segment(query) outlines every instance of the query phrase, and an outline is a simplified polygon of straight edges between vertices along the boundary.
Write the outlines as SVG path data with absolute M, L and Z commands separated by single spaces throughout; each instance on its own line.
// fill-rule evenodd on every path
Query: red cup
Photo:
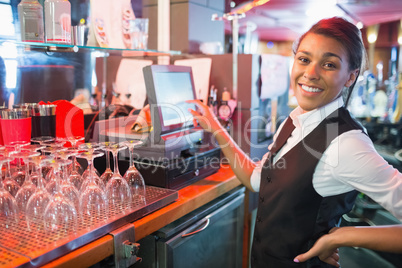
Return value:
M 2 135 L 3 141 L 5 145 L 10 145 L 12 141 L 13 142 L 18 141 L 25 141 L 30 142 L 31 136 L 31 118 L 29 117 L 30 118 L 14 119 L 0 119 L 1 123 Z
M 2 111 L 2 115 L 0 120 L 0 124 L 4 145 L 9 145 L 13 142 L 20 141 L 25 141 L 30 142 L 31 136 L 31 118 L 28 110 L 16 109 L 8 109 Z
M 1 122 L 1 118 L 0 121 L 0 145 L 4 145 L 4 142 L 2 137 Z
M 1 122 L 0 123 L 0 145 L 4 145 L 4 142 L 2 137 Z M 1 108 L 0 106 L 0 111 L 3 110 L 7 109 L 3 106 Z M 1 111 L 0 113 L 0 120 L 1 118 Z

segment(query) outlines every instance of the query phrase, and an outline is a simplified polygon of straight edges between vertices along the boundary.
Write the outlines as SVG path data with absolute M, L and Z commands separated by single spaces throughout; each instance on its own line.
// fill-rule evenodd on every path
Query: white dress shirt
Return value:
M 340 135 L 332 141 L 320 159 L 313 174 L 313 186 L 317 193 L 323 197 L 331 196 L 341 194 L 350 191 L 354 189 L 365 194 L 389 211 L 402 222 L 402 174 L 386 162 L 376 151 L 370 138 L 359 130 L 351 130 Z M 285 144 L 274 158 L 275 162 L 298 143 L 315 128 L 319 125 L 319 123 L 334 111 L 343 105 L 343 98 L 339 98 L 325 106 L 302 114 L 302 110 L 299 106 L 290 113 L 295 128 Z M 268 152 L 254 170 L 251 177 L 251 185 L 255 191 L 259 191 L 262 166 L 266 159 Z M 274 141 L 283 126 L 283 122 L 274 136 Z M 268 149 L 273 145 L 271 144 Z

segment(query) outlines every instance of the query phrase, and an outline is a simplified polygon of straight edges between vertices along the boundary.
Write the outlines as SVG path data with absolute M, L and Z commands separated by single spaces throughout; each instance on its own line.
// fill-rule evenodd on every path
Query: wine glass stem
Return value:
M 89 179 L 92 181 L 96 180 L 95 179 L 93 175 L 93 158 L 89 159 L 88 160 L 89 176 Z
M 26 161 L 26 158 L 24 162 L 25 166 L 25 181 L 29 182 L 27 181 L 30 180 L 29 171 L 29 162 Z
M 75 164 L 76 160 L 76 156 L 74 154 L 72 157 L 72 172 L 76 171 L 76 165 Z
M 130 163 L 129 161 L 130 167 L 134 166 L 133 155 L 134 157 L 134 147 L 132 147 L 128 150 L 130 150 L 129 159 Z
M 62 169 L 62 174 L 61 172 L 62 176 L 62 183 L 64 184 L 66 179 L 68 176 L 68 167 L 66 166 L 64 166 L 60 169 Z
M 71 145 L 73 149 L 76 149 L 76 145 L 77 141 L 75 140 L 70 140 Z
M 118 153 L 117 151 L 113 151 L 114 165 L 114 174 L 121 174 L 119 173 L 118 162 Z
M 44 187 L 42 179 L 42 166 L 39 162 L 37 169 L 38 169 L 38 180 L 37 187 L 43 189 L 41 188 L 45 188 Z
M 106 156 L 106 170 L 109 170 L 110 168 L 110 152 L 108 151 L 105 152 Z
M 7 169 L 5 173 L 5 178 L 11 178 L 11 164 L 9 161 L 7 164 Z
M 0 189 L 4 189 L 4 186 L 2 176 L 0 176 Z M 1 161 L 0 166 L 0 174 L 2 174 L 2 170 L 3 164 Z
M 59 174 L 58 174 L 57 174 L 59 170 L 59 173 L 61 172 L 57 166 L 55 169 L 54 167 L 54 173 L 56 181 L 56 191 L 57 193 L 60 189 L 60 178 Z

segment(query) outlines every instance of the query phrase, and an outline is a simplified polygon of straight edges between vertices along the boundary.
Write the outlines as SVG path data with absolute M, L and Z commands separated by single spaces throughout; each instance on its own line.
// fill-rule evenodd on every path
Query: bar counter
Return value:
M 164 207 L 133 222 L 135 233 L 135 239 L 137 241 L 154 232 L 220 196 L 241 185 L 240 181 L 236 178 L 233 172 L 228 165 L 222 165 L 219 171 L 182 189 L 178 190 L 178 199 L 174 202 Z M 87 267 L 93 265 L 110 256 L 114 253 L 113 239 L 112 235 L 108 234 L 77 249 L 51 262 L 42 267 Z

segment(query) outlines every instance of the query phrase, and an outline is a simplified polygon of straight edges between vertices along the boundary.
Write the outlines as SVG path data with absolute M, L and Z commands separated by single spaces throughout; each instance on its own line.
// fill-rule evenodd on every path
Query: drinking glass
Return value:
M 11 169 L 12 168 L 8 167 L 5 174 L 5 177 L 3 181 L 4 188 L 5 188 L 14 198 L 20 188 L 20 186 L 15 180 L 11 178 Z M 14 159 L 12 155 L 18 152 L 14 151 L 9 153 L 9 157 L 11 157 L 11 159 Z M 11 166 L 9 165 L 11 161 L 8 161 L 8 166 Z
M 17 160 L 17 166 L 16 170 L 12 175 L 12 179 L 16 181 L 20 187 L 24 183 L 26 172 L 25 174 L 25 169 L 23 169 L 21 164 L 21 160 L 20 158 L 16 158 Z M 28 141 L 16 141 L 9 143 L 14 146 L 15 146 L 15 152 L 20 152 L 22 147 L 24 147 L 30 145 L 30 142 Z
M 68 142 L 70 142 L 72 150 L 73 149 L 78 149 L 77 147 L 77 143 L 84 140 L 86 138 L 82 136 L 69 136 L 65 138 L 63 138 L 63 139 Z M 69 173 L 72 174 L 70 173 L 74 172 L 74 174 L 80 174 L 80 176 L 83 172 L 84 171 L 82 167 L 76 160 L 76 156 L 73 156 L 72 169 L 73 171 Z
M 83 143 L 78 146 L 79 149 L 87 151 L 92 153 L 96 150 L 100 148 L 100 147 L 99 143 Z M 85 181 L 89 174 L 89 168 L 87 168 L 83 173 L 82 175 Z M 93 169 L 94 175 L 99 178 L 100 176 L 99 172 L 95 169 Z
M 12 222 L 16 222 L 18 219 L 18 207 L 15 199 L 14 198 L 4 187 L 3 181 L 0 178 L 0 219 L 7 224 Z M 11 161 L 11 158 L 0 156 L 0 169 L 1 171 L 3 165 Z
M 90 169 L 87 186 L 83 190 L 81 193 L 79 206 L 80 208 L 80 212 L 84 221 L 94 224 L 98 221 L 103 221 L 107 219 L 108 205 L 108 201 L 105 193 L 101 187 L 95 182 L 94 172 L 92 171 L 93 167 L 93 163 L 94 159 L 103 155 L 103 152 L 91 152 L 87 151 L 80 154 L 79 157 L 87 160 L 88 164 L 88 168 Z
M 46 188 L 47 189 L 49 193 L 53 195 L 56 191 L 57 181 L 57 177 L 61 177 L 61 171 L 58 167 L 58 165 L 57 165 L 52 162 L 50 165 L 46 165 L 46 166 L 49 170 L 47 174 L 45 176 L 45 180 L 47 181 Z M 69 149 L 65 147 L 49 147 L 51 146 L 44 148 L 42 151 L 50 155 L 54 158 L 60 158 L 60 155 L 65 151 Z M 57 167 L 57 169 L 54 168 Z
M 124 211 L 131 203 L 132 198 L 129 186 L 126 180 L 121 176 L 119 172 L 118 161 L 118 152 L 127 148 L 127 146 L 119 144 L 112 144 L 105 147 L 106 150 L 110 150 L 112 152 L 114 161 L 114 170 L 113 175 L 107 183 L 106 186 L 106 195 L 110 204 L 115 210 L 119 210 Z
M 113 175 L 113 172 L 110 167 L 110 150 L 106 149 L 108 148 L 106 147 L 116 143 L 106 142 L 102 142 L 104 143 L 100 143 L 100 147 L 105 151 L 106 159 L 106 168 L 100 178 L 102 182 L 106 185 L 107 183 Z
M 28 226 L 30 230 L 35 229 L 40 229 L 40 226 L 42 226 L 43 222 L 44 211 L 50 200 L 51 196 L 46 189 L 43 180 L 40 175 L 40 179 L 38 179 L 38 184 L 35 192 L 29 199 L 26 208 L 26 217 Z M 51 156 L 40 155 L 42 156 L 31 157 L 27 160 L 33 162 L 35 166 L 39 169 L 38 174 L 42 174 L 42 169 L 44 165 L 48 165 L 55 159 Z
M 130 154 L 130 165 L 124 175 L 124 178 L 127 182 L 130 188 L 134 203 L 138 202 L 143 203 L 145 203 L 145 195 L 146 193 L 145 182 L 141 174 L 135 166 L 134 163 L 134 148 L 141 146 L 144 142 L 137 140 L 129 140 L 122 143 L 125 145 L 129 148 Z
M 64 232 L 76 232 L 78 227 L 78 216 L 77 211 L 73 203 L 62 193 L 60 185 L 60 177 L 56 175 L 56 190 L 45 209 L 44 216 L 44 220 L 45 230 L 51 232 L 55 231 Z M 64 166 L 63 160 L 53 160 L 52 164 L 54 169 L 59 170 L 63 164 Z
M 33 164 L 32 162 L 29 162 L 24 164 L 28 165 L 25 170 L 26 171 L 28 171 L 28 176 L 31 177 L 30 179 L 35 185 L 35 186 L 37 185 L 37 181 L 36 181 L 38 177 L 36 171 L 37 173 L 37 170 Z M 32 144 L 30 145 L 25 146 L 20 150 L 23 152 L 35 152 L 40 151 L 46 147 L 46 146 L 38 144 Z M 33 180 L 32 180 L 32 176 L 35 179 Z
M 81 174 L 76 170 L 79 170 L 75 167 L 78 165 L 74 164 L 78 161 L 76 161 L 76 157 L 80 154 L 79 150 L 75 149 L 70 149 L 64 152 L 72 157 L 71 163 L 72 161 L 72 167 L 67 170 L 67 178 L 69 182 L 73 184 L 79 192 L 84 181 L 84 179 Z
M 31 178 L 29 174 L 29 163 L 28 159 L 31 157 L 38 156 L 41 154 L 39 152 L 23 151 L 22 151 L 12 155 L 17 158 L 23 159 L 23 160 L 25 164 L 25 172 L 26 176 L 25 180 L 23 184 L 16 194 L 15 198 L 18 206 L 19 210 L 20 211 L 25 213 L 26 206 L 30 197 L 33 195 L 36 190 L 36 186 L 32 183 Z
M 9 145 L 4 145 L 6 146 L 2 146 L 1 150 L 0 148 L 0 152 L 3 156 L 7 157 L 10 157 L 10 154 L 15 151 L 15 146 Z M 3 172 L 3 170 L 2 169 L 0 176 L 1 179 L 5 178 L 7 173 L 10 172 L 9 176 L 11 177 L 11 170 L 10 161 L 6 163 L 6 167 Z
M 43 142 L 42 146 L 43 145 L 54 147 L 59 147 L 59 148 L 64 146 L 67 142 L 65 139 L 61 138 L 56 138 L 55 140 L 51 141 L 47 141 Z
M 60 184 L 60 189 L 61 191 L 68 200 L 73 203 L 78 213 L 79 205 L 79 192 L 75 186 L 68 180 L 68 176 L 67 172 L 68 168 L 72 161 L 67 159 L 65 159 L 59 160 L 61 159 L 57 160 L 59 167 L 59 173 L 61 177 Z
M 48 143 L 54 141 L 55 139 L 54 137 L 50 136 L 41 136 L 37 137 L 33 137 L 31 138 L 31 142 L 37 144 L 35 143 L 42 145 L 44 145 L 44 143 Z

